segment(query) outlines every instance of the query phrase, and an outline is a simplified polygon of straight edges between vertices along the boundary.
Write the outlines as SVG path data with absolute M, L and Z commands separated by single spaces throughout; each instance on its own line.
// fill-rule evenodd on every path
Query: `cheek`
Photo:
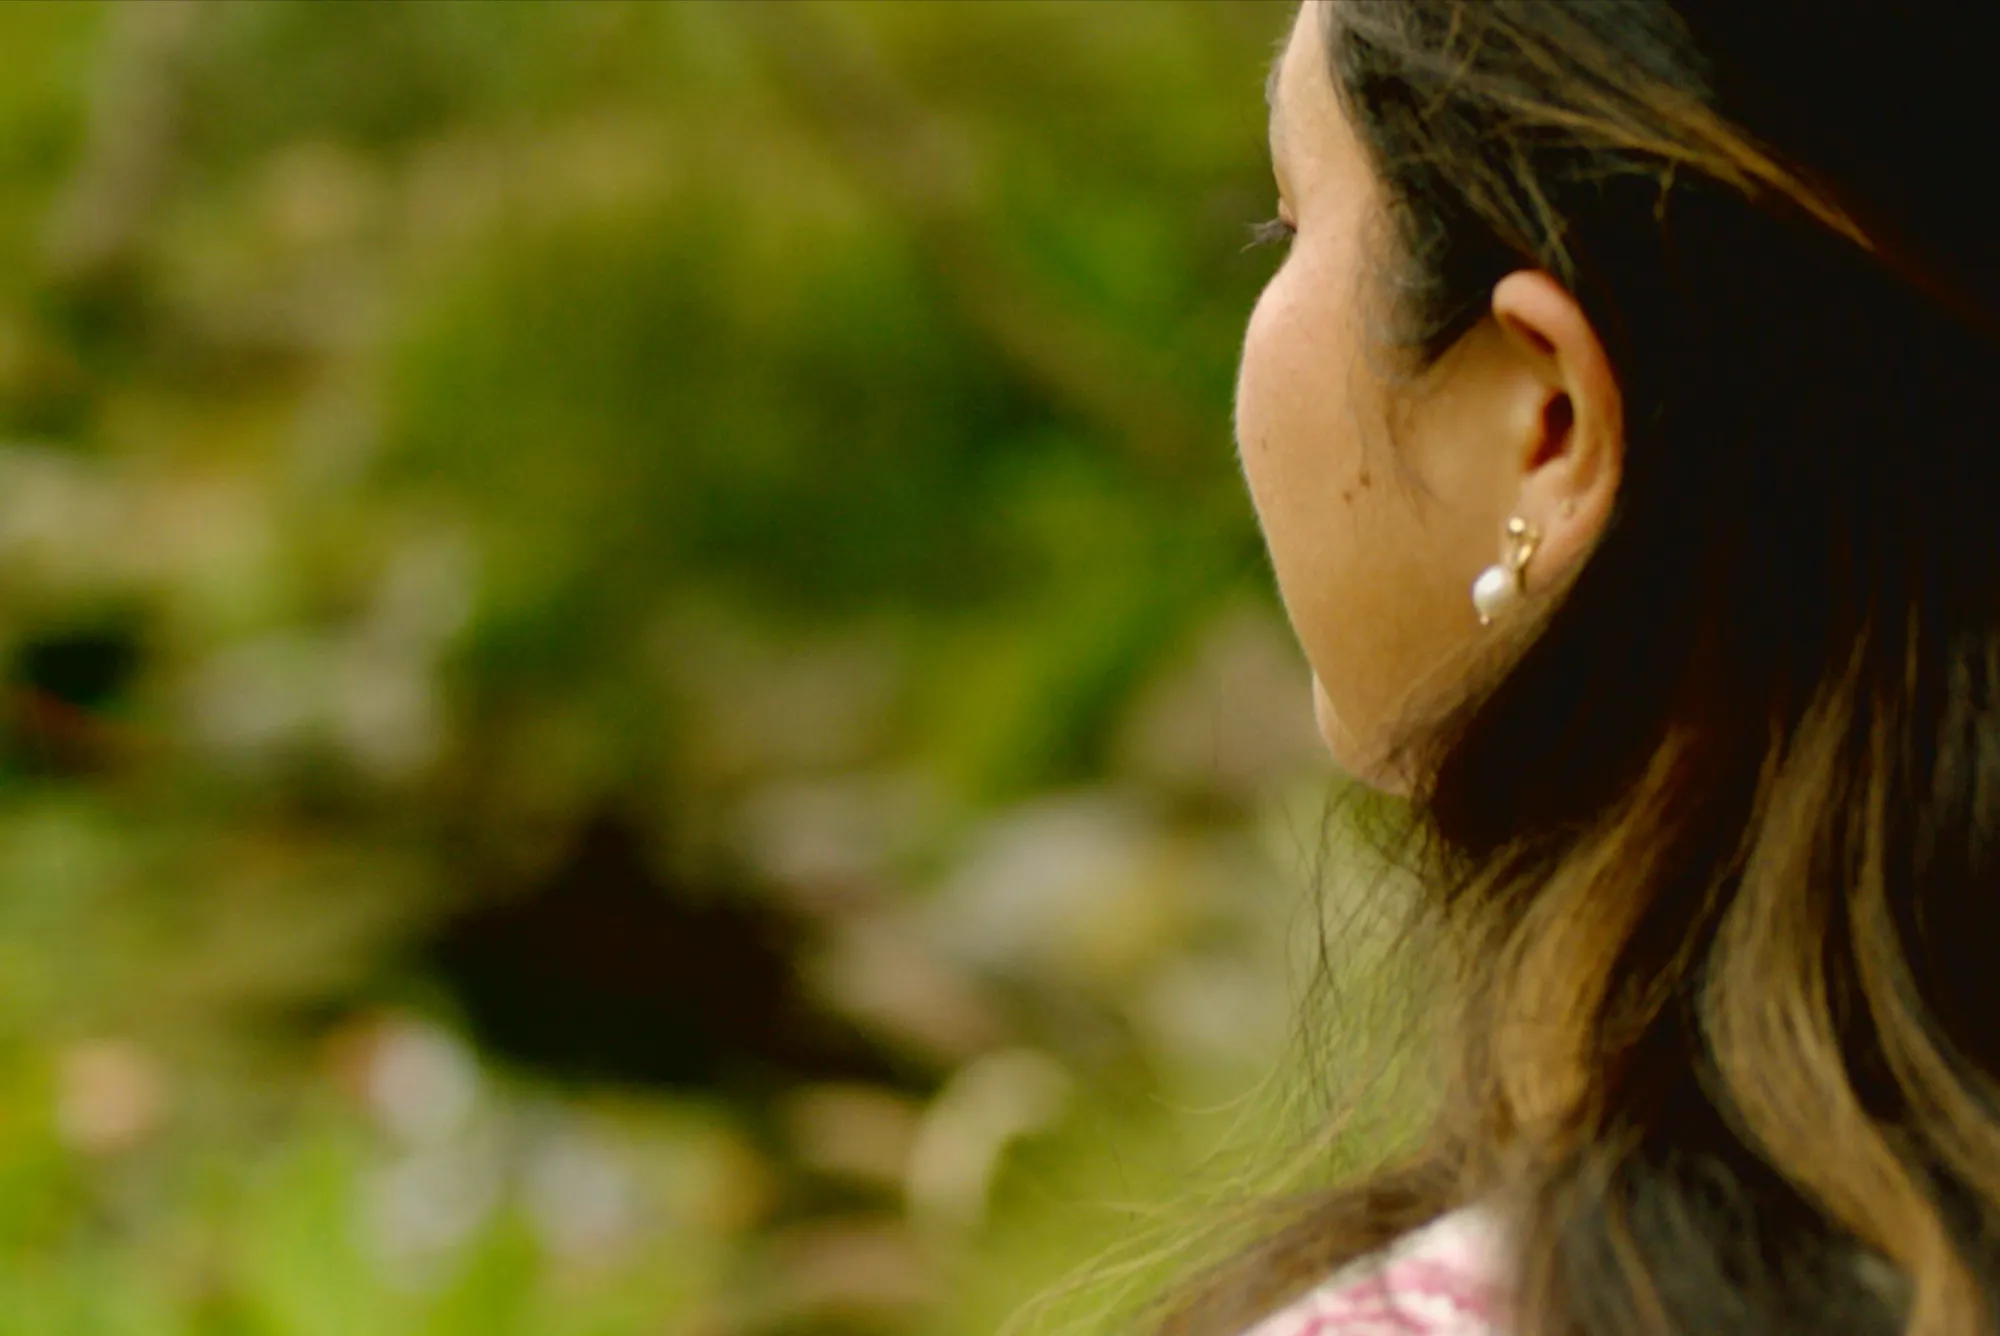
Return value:
M 1266 540 L 1284 607 L 1317 678 L 1315 713 L 1338 760 L 1365 778 L 1373 778 L 1370 761 L 1408 708 L 1409 687 L 1422 673 L 1435 628 L 1423 559 L 1427 539 L 1409 497 L 1386 476 L 1393 464 L 1378 391 L 1361 363 L 1349 322 L 1326 284 L 1314 286 L 1310 269 L 1281 273 L 1260 300 L 1247 329 L 1238 385 L 1237 426 L 1244 473 Z
M 1282 584 L 1290 587 L 1289 572 L 1319 556 L 1341 528 L 1339 512 L 1353 509 L 1360 480 L 1354 465 L 1356 425 L 1344 392 L 1350 381 L 1350 351 L 1328 335 L 1333 313 L 1314 300 L 1313 285 L 1290 270 L 1280 273 L 1266 289 L 1253 312 L 1246 331 L 1236 396 L 1236 427 L 1242 468 Z
M 1309 271 L 1280 273 L 1261 298 L 1247 327 L 1237 392 L 1237 428 L 1242 467 L 1288 612 L 1311 654 L 1315 630 L 1354 582 L 1355 568 L 1367 558 L 1366 540 L 1378 499 L 1377 479 L 1364 460 L 1360 415 L 1351 392 L 1356 379 L 1352 344 L 1329 333 L 1340 328 L 1339 312 L 1319 299 Z

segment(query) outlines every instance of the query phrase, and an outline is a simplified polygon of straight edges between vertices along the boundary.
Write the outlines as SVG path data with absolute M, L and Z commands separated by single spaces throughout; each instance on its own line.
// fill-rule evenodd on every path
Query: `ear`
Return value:
M 1559 583 L 1578 570 L 1610 520 L 1622 476 L 1624 429 L 1621 391 L 1601 342 L 1574 296 L 1548 273 L 1523 270 L 1507 275 L 1493 289 L 1492 315 L 1533 388 L 1539 413 L 1534 427 L 1520 436 L 1518 513 L 1535 523 L 1543 535 L 1527 574 L 1532 586 Z

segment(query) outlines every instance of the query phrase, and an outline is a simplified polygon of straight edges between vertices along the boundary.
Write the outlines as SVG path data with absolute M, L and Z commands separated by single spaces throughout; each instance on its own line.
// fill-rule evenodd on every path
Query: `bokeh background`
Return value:
M 1184 1209 L 1217 1167 L 1274 1145 L 1300 918 L 1328 775 L 1229 440 L 1230 391 L 1242 321 L 1274 258 L 1244 245 L 1272 205 L 1259 86 L 1290 7 L 1256 0 L 1059 3 L 15 3 L 0 5 L 0 789 L 0 1332 L 60 1336 L 614 1336 L 989 1332 L 1078 1272 L 1150 1284 L 1127 1245 Z

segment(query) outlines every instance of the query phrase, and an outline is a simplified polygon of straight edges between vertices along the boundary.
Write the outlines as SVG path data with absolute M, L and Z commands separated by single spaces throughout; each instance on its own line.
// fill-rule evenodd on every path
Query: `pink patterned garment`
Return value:
M 1500 1336 L 1504 1310 L 1503 1259 L 1496 1221 L 1480 1207 L 1452 1212 L 1401 1239 L 1381 1254 L 1348 1266 L 1289 1308 L 1256 1326 L 1245 1336 Z

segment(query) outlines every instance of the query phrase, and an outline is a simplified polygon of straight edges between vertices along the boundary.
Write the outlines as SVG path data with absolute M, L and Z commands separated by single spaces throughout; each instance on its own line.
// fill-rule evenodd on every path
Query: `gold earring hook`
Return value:
M 1522 574 L 1537 548 L 1541 539 L 1541 532 L 1532 522 L 1520 516 L 1514 516 L 1507 519 L 1505 532 L 1510 544 L 1510 550 L 1505 562 L 1507 569 L 1518 577 Z

